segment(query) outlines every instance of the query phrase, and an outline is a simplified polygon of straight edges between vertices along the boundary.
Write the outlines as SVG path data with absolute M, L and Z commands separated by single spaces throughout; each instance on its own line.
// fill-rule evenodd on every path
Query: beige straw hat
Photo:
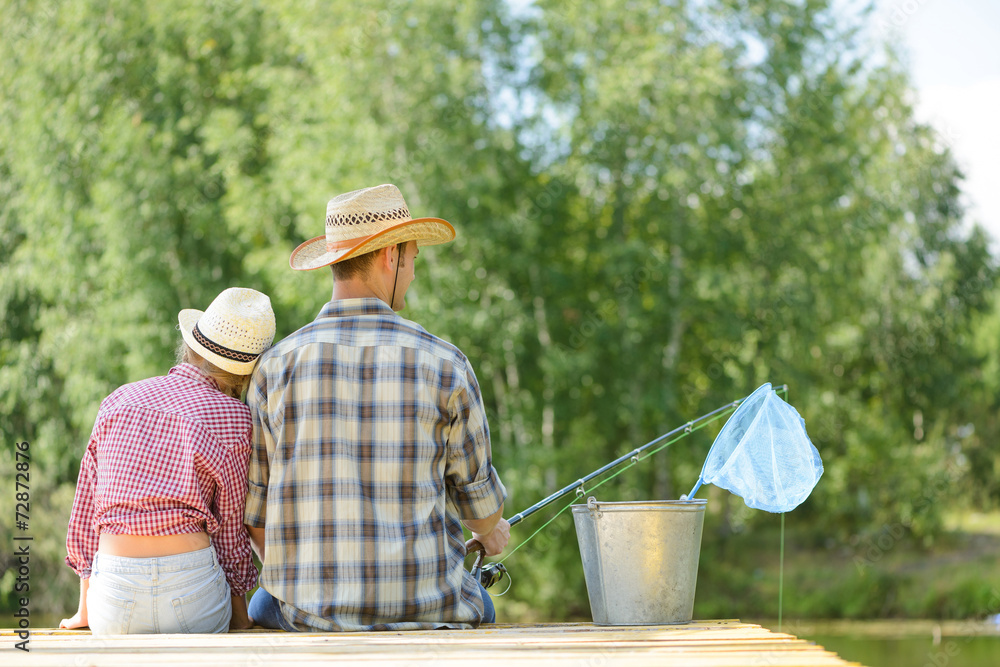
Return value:
M 389 246 L 412 240 L 417 241 L 418 245 L 433 245 L 451 241 L 456 233 L 450 223 L 438 218 L 412 218 L 400 191 L 395 185 L 384 184 L 339 195 L 328 202 L 325 235 L 307 241 L 294 249 L 289 261 L 291 268 L 298 270 L 311 270 Z
M 229 288 L 217 296 L 206 311 L 183 309 L 178 316 L 179 326 L 184 340 L 192 350 L 220 369 L 239 375 L 247 375 L 251 373 L 258 357 L 271 345 L 275 332 L 275 319 L 268 296 L 255 290 L 244 288 Z

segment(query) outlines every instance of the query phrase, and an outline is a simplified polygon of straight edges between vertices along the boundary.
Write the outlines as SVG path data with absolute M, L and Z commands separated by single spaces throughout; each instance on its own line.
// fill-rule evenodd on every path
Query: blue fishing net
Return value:
M 727 422 L 715 440 L 704 464 L 700 479 L 688 497 L 693 497 L 702 483 L 712 483 L 742 497 L 749 507 L 776 513 L 787 512 L 801 504 L 809 495 L 823 473 L 823 465 L 819 454 L 806 433 L 804 421 L 794 407 L 780 398 L 769 383 L 765 383 L 744 400 Z

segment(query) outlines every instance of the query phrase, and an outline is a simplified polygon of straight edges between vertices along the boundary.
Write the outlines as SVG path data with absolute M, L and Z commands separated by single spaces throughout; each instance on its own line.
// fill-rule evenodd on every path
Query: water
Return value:
M 816 635 L 806 638 L 838 654 L 843 659 L 860 663 L 869 667 L 995 667 L 1000 664 L 1000 637 L 955 637 L 943 638 L 937 646 L 930 638 L 889 638 L 832 636 Z
M 1000 629 L 995 625 L 979 621 L 959 622 L 907 621 L 878 621 L 786 623 L 781 630 L 819 644 L 843 658 L 870 667 L 997 667 L 1000 663 Z M 765 626 L 776 631 L 776 624 L 768 622 Z

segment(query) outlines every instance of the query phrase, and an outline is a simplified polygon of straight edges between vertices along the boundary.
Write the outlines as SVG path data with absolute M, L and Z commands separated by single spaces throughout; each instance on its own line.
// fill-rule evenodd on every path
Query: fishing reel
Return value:
M 501 562 L 492 562 L 484 565 L 483 562 L 485 558 L 485 550 L 480 548 L 474 565 L 471 571 L 474 578 L 481 583 L 483 587 L 488 589 L 502 580 L 505 576 L 509 576 L 505 567 Z
M 479 580 L 483 587 L 488 589 L 502 580 L 507 573 L 505 566 L 499 562 L 492 562 L 481 568 Z

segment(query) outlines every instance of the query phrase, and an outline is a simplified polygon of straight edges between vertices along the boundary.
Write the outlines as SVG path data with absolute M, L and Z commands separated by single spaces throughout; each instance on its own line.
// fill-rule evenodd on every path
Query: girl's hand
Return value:
M 88 627 L 88 616 L 86 603 L 90 580 L 88 579 L 80 579 L 81 584 L 79 605 L 76 614 L 70 618 L 61 620 L 59 627 L 62 629 L 74 629 Z
M 78 611 L 73 617 L 61 620 L 59 626 L 62 629 L 76 629 L 86 627 L 88 627 L 88 621 L 82 612 Z

